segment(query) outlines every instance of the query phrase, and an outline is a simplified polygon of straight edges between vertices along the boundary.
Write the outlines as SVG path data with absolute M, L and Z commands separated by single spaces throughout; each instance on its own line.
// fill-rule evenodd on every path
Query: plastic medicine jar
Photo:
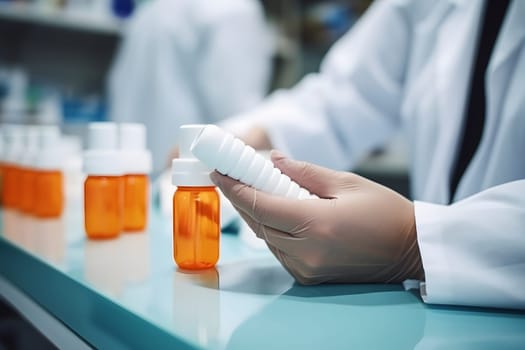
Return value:
M 152 161 L 151 154 L 146 148 L 146 129 L 144 125 L 139 123 L 123 123 L 119 125 L 119 134 L 120 150 L 123 163 L 123 170 L 124 174 L 123 179 L 124 203 L 123 210 L 123 230 L 129 232 L 137 232 L 142 231 L 146 228 L 147 222 L 149 202 L 149 179 L 148 175 L 151 171 L 152 167 Z
M 60 129 L 56 126 L 49 125 L 40 127 L 39 138 L 39 150 L 36 155 L 34 163 L 34 189 L 32 213 L 37 217 L 42 218 L 57 218 L 62 215 L 64 208 L 64 191 L 63 166 L 64 152 L 61 142 Z
M 108 239 L 118 237 L 122 229 L 123 217 L 123 195 L 122 164 L 118 146 L 118 139 L 117 124 L 108 122 L 98 122 L 88 124 L 88 147 L 83 156 L 83 169 L 87 177 L 84 183 L 84 217 L 85 231 L 88 238 L 93 239 Z
M 211 268 L 216 264 L 219 258 L 220 228 L 220 202 L 218 192 L 209 177 L 210 169 L 194 157 L 189 150 L 194 139 L 201 131 L 204 125 L 183 125 L 179 130 L 180 158 L 172 161 L 172 184 L 178 187 L 173 196 L 173 254 L 175 262 L 180 268 L 193 270 Z

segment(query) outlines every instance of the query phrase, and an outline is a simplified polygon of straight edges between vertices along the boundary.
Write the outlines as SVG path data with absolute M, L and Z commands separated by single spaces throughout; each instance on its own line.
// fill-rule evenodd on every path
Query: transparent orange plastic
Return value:
M 42 218 L 56 218 L 61 217 L 64 207 L 63 175 L 61 171 L 56 171 L 38 170 L 36 173 L 34 183 L 35 188 L 33 196 L 34 200 L 34 205 L 33 212 L 35 216 Z
M 4 167 L 3 187 L 2 200 L 4 207 L 9 208 L 13 208 L 16 201 L 17 191 L 16 168 L 15 166 L 9 164 L 5 164 Z
M 173 238 L 174 260 L 180 268 L 193 270 L 213 267 L 217 263 L 219 256 L 220 226 L 220 206 L 219 197 L 215 187 L 178 187 L 173 197 Z
M 84 208 L 85 230 L 89 239 L 106 239 L 118 237 L 122 229 L 123 187 L 122 177 L 118 176 L 88 176 L 84 184 Z
M 4 171 L 5 165 L 1 163 L 0 164 L 0 205 L 3 205 L 3 195 L 4 177 Z
M 35 201 L 36 179 L 36 171 L 28 168 L 22 168 L 20 175 L 20 201 L 19 206 L 21 211 L 27 214 L 33 214 L 35 210 Z
M 147 221 L 148 199 L 149 194 L 148 193 L 149 181 L 147 175 L 137 175 L 132 174 L 123 176 L 124 186 L 124 202 L 123 225 L 124 231 L 142 231 L 145 229 Z
M 12 186 L 12 193 L 10 194 L 12 206 L 13 209 L 18 210 L 20 209 L 20 177 L 22 172 L 22 168 L 18 166 L 13 166 L 12 168 L 11 166 L 12 182 L 11 180 Z

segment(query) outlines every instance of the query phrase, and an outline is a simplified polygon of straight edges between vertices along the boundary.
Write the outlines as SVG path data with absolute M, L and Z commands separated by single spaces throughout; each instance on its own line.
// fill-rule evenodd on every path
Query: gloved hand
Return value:
M 281 171 L 312 193 L 318 195 L 321 199 L 294 200 L 264 193 L 216 172 L 210 175 L 213 182 L 218 186 L 257 235 L 266 241 L 268 246 L 277 258 L 300 284 L 315 284 L 327 282 L 347 283 L 400 282 L 408 278 L 423 279 L 423 269 L 417 243 L 413 203 L 390 189 L 352 173 L 338 172 L 307 163 L 290 160 L 274 150 L 271 160 Z

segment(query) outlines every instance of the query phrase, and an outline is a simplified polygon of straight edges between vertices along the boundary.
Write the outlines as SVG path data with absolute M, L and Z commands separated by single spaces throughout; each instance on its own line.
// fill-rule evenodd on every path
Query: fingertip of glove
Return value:
M 212 171 L 209 176 L 211 181 L 217 186 L 220 186 L 221 184 L 221 177 L 216 171 Z
M 275 149 L 271 151 L 270 156 L 273 162 L 281 161 L 287 159 L 287 158 L 283 153 L 278 150 L 275 150 Z

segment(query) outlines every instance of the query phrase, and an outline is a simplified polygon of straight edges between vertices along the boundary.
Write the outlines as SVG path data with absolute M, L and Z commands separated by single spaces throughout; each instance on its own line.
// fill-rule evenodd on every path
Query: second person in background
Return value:
M 214 123 L 226 117 L 243 111 L 257 104 L 266 94 L 270 78 L 273 49 L 269 32 L 260 3 L 255 0 L 150 0 L 140 7 L 128 25 L 122 45 L 112 68 L 109 80 L 110 104 L 110 118 L 118 122 L 141 122 L 147 126 L 149 149 L 153 152 L 154 170 L 162 170 L 170 149 L 176 144 L 172 134 L 181 124 Z

